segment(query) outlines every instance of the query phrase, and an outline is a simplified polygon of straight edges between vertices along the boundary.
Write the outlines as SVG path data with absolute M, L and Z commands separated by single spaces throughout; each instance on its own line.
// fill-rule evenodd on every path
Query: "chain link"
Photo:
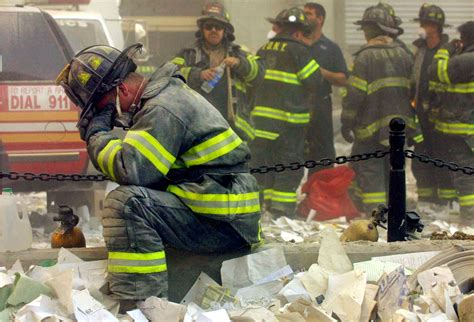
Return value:
M 429 156 L 421 154 L 418 154 L 411 150 L 405 150 L 405 156 L 410 159 L 414 159 L 422 163 L 429 164 L 439 168 L 446 168 L 451 171 L 456 172 L 460 171 L 467 175 L 474 175 L 474 167 L 464 167 L 460 166 L 453 162 L 447 162 L 443 160 L 435 158 L 432 158 Z
M 358 162 L 373 159 L 383 158 L 388 155 L 391 151 L 383 151 L 379 150 L 371 153 L 356 154 L 351 156 L 339 156 L 334 159 L 325 158 L 319 161 L 309 160 L 302 163 L 298 162 L 292 162 L 288 164 L 276 164 L 272 166 L 262 166 L 250 169 L 250 173 L 255 174 L 264 174 L 270 172 L 275 172 L 280 173 L 287 170 L 299 170 L 303 168 L 327 167 L 336 164 L 340 165 L 350 162 Z M 110 180 L 107 176 L 100 174 L 48 174 L 46 173 L 36 174 L 28 172 L 24 173 L 12 172 L 0 172 L 0 179 L 7 178 L 14 181 L 21 179 L 29 181 L 39 180 L 40 181 L 49 181 L 53 180 L 60 181 L 101 181 Z M 440 168 L 446 168 L 454 172 L 461 171 L 465 174 L 470 175 L 474 175 L 474 167 L 462 167 L 452 162 L 447 162 L 440 159 L 434 159 L 426 155 L 418 154 L 411 150 L 405 150 L 405 156 L 410 159 L 415 159 L 423 163 L 430 164 Z

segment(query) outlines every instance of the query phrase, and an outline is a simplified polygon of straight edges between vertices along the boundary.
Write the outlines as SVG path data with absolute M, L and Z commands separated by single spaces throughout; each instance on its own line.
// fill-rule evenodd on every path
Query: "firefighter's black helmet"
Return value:
M 413 19 L 416 22 L 431 22 L 441 27 L 451 27 L 451 25 L 445 24 L 445 19 L 446 21 L 444 10 L 443 12 L 442 8 L 436 5 L 426 3 L 421 6 L 419 11 L 418 18 Z
M 356 25 L 360 25 L 362 26 L 366 24 L 373 23 L 377 25 L 381 29 L 385 32 L 391 35 L 398 35 L 400 31 L 397 27 L 394 17 L 389 13 L 383 5 L 379 4 L 374 6 L 368 7 L 365 11 L 361 20 L 355 22 Z

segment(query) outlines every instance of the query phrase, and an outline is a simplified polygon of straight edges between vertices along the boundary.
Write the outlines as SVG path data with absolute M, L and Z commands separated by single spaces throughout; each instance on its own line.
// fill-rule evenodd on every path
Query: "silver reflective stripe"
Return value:
M 109 265 L 126 266 L 140 267 L 141 265 L 142 267 L 149 266 L 156 266 L 166 264 L 166 260 L 164 257 L 163 259 L 151 260 L 135 260 L 115 259 L 109 259 L 108 262 Z

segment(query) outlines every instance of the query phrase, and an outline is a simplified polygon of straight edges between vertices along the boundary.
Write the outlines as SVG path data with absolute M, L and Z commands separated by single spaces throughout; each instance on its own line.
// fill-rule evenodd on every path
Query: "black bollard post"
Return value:
M 390 123 L 390 167 L 389 188 L 388 221 L 388 242 L 401 241 L 405 241 L 407 236 L 406 227 L 406 188 L 405 165 L 404 145 L 405 143 L 405 123 L 403 119 L 399 118 L 393 118 Z

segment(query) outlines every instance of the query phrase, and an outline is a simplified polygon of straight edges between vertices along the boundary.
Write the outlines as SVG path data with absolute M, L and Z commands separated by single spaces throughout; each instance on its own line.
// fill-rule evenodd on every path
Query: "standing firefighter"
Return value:
M 266 70 L 265 79 L 256 94 L 256 105 L 251 113 L 256 129 L 256 139 L 252 142 L 253 164 L 256 166 L 303 161 L 305 131 L 310 119 L 309 111 L 312 107 L 311 97 L 322 84 L 322 78 L 318 64 L 311 56 L 308 48 L 300 41 L 309 30 L 306 16 L 302 10 L 295 7 L 281 12 L 276 19 L 267 19 L 275 25 L 279 33 L 260 49 L 257 54 L 265 60 Z M 275 217 L 282 215 L 293 216 L 296 203 L 296 189 L 302 177 L 302 171 L 286 171 L 282 173 L 269 173 L 258 177 L 260 184 L 264 191 L 264 198 L 268 209 Z
M 224 252 L 259 244 L 261 240 L 259 224 L 260 212 L 258 189 L 255 178 L 247 172 L 247 162 L 250 156 L 248 147 L 235 133 L 219 112 L 208 102 L 186 85 L 176 66 L 170 63 L 157 70 L 149 80 L 134 72 L 136 67 L 131 57 L 142 45 L 137 44 L 121 52 L 109 46 L 92 46 L 78 53 L 58 77 L 57 83 L 64 87 L 69 98 L 82 109 L 79 127 L 82 138 L 86 141 L 89 155 L 95 167 L 121 185 L 117 189 L 109 193 L 105 201 L 103 216 L 104 237 L 109 254 L 108 279 L 110 290 L 123 304 L 122 310 L 127 309 L 127 305 L 151 296 L 167 297 L 167 269 L 164 246 L 171 245 L 177 248 L 197 252 Z M 111 131 L 115 124 L 129 128 L 124 139 L 120 139 Z
M 455 40 L 447 44 L 435 54 L 433 63 L 429 69 L 430 80 L 437 84 L 441 83 L 444 87 L 439 105 L 439 110 L 435 117 L 435 131 L 440 134 L 439 140 L 436 144 L 442 152 L 441 156 L 444 158 L 464 166 L 472 166 L 474 162 L 474 62 L 474 21 L 469 21 L 458 28 L 461 35 L 461 41 Z M 456 171 L 452 177 L 461 209 L 461 215 L 474 220 L 474 177 Z
M 447 27 L 443 10 L 438 6 L 429 4 L 425 4 L 420 8 L 418 18 L 414 20 L 420 23 L 420 38 L 412 42 L 417 49 L 415 56 L 412 78 L 412 93 L 414 96 L 414 105 L 425 141 L 415 145 L 415 152 L 428 155 L 435 157 L 439 157 L 439 148 L 440 138 L 438 133 L 434 131 L 433 116 L 437 108 L 438 94 L 442 91 L 444 86 L 441 83 L 429 80 L 428 68 L 433 61 L 435 54 L 440 48 L 440 47 L 448 42 L 448 35 L 443 34 L 443 27 Z M 445 204 L 456 197 L 448 172 L 443 169 L 434 169 L 429 165 L 418 162 L 412 162 L 412 170 L 417 182 L 418 202 L 418 209 L 422 211 L 429 212 L 433 204 Z M 436 175 L 432 175 L 435 171 Z
M 389 136 L 389 124 L 392 118 L 397 117 L 403 118 L 407 125 L 408 137 L 413 139 L 416 127 L 414 113 L 410 105 L 409 95 L 412 60 L 410 55 L 389 36 L 398 33 L 394 19 L 381 5 L 366 8 L 362 20 L 356 22 L 363 30 L 368 43 L 356 53 L 352 72 L 348 82 L 347 96 L 343 99 L 343 109 L 341 117 L 342 126 L 341 131 L 344 139 L 349 142 L 354 142 L 352 153 L 357 154 L 387 149 Z M 386 202 L 388 169 L 387 159 L 372 159 L 354 164 L 362 211 L 369 212 L 378 204 Z M 423 139 L 417 136 L 418 141 Z
M 229 15 L 220 3 L 210 3 L 203 8 L 202 15 L 197 21 L 199 29 L 197 33 L 197 41 L 194 47 L 184 49 L 171 61 L 181 67 L 181 72 L 187 80 L 188 85 L 202 95 L 217 108 L 236 130 L 241 137 L 247 140 L 254 139 L 254 130 L 249 121 L 252 101 L 251 91 L 255 91 L 255 89 L 263 79 L 264 73 L 263 65 L 257 56 L 249 54 L 233 43 L 234 37 L 234 29 L 229 19 Z M 219 69 L 223 69 L 223 74 L 214 88 L 206 88 L 206 83 L 213 80 L 219 73 Z

